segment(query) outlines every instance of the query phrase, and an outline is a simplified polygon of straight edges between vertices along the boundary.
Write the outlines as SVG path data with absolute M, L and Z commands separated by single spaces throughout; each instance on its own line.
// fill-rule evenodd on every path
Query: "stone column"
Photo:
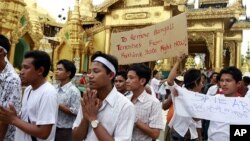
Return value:
M 216 31 L 216 45 L 215 52 L 216 50 L 215 57 L 215 71 L 219 72 L 221 69 L 222 65 L 223 61 L 222 63 L 223 53 L 223 32 L 218 31 L 217 33 Z
M 105 35 L 106 33 L 105 38 L 105 53 L 109 54 L 110 53 L 110 49 L 111 43 L 110 44 L 111 36 L 111 28 L 109 27 L 107 27 L 105 31 Z
M 241 43 L 242 42 L 238 41 L 236 43 L 236 67 L 240 69 L 241 67 Z
M 14 67 L 14 60 L 15 54 L 16 44 L 18 43 L 18 39 L 17 36 L 13 36 L 11 40 L 11 46 L 9 56 L 9 61 L 12 65 L 13 64 Z

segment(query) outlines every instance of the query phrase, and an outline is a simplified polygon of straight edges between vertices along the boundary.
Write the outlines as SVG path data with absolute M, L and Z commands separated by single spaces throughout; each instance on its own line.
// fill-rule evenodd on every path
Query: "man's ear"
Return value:
M 71 73 L 71 71 L 67 71 L 67 76 L 70 77 Z
M 5 56 L 6 54 L 2 48 L 0 48 L 0 55 L 1 55 Z
M 140 78 L 139 83 L 140 81 L 140 85 L 144 86 L 146 82 L 146 78 Z
M 111 72 L 107 75 L 109 75 L 109 79 L 111 80 L 115 77 L 115 73 L 113 72 Z
M 37 69 L 38 74 L 42 76 L 43 76 L 44 71 L 44 67 L 41 67 Z

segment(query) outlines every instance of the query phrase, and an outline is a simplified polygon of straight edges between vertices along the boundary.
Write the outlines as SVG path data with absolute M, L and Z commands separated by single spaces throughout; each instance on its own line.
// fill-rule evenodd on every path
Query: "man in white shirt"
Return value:
M 223 69 L 222 69 L 219 74 L 219 81 L 221 88 L 223 92 L 225 97 L 237 97 L 238 94 L 237 93 L 238 87 L 240 86 L 240 82 L 242 79 L 242 74 L 241 72 L 238 68 L 234 67 L 227 67 Z M 210 121 L 210 123 L 208 131 L 208 141 L 219 141 L 217 140 L 225 141 L 229 141 L 229 124 L 227 123 L 220 122 Z M 219 96 L 223 96 L 223 95 L 217 95 Z
M 30 51 L 25 54 L 23 63 L 22 64 L 22 69 L 20 73 L 21 80 L 23 85 L 28 86 L 25 90 L 22 102 L 21 114 L 18 116 L 15 109 L 12 105 L 9 105 L 9 108 L 1 108 L 0 116 L 2 121 L 3 119 L 7 123 L 11 124 L 17 127 L 15 135 L 15 141 L 36 141 L 34 140 L 41 141 L 54 141 L 55 133 L 55 126 L 57 119 L 57 110 L 58 108 L 56 92 L 55 88 L 48 82 L 46 81 L 46 77 L 48 74 L 51 65 L 49 56 L 46 52 L 40 51 Z
M 194 119 L 191 117 L 185 117 L 177 115 L 175 111 L 173 115 L 173 116 L 169 123 L 169 127 L 171 127 L 171 140 L 174 141 L 178 141 L 187 140 L 194 141 L 198 139 L 200 141 L 202 140 L 201 133 L 201 121 L 199 120 Z M 200 92 L 203 86 L 201 79 L 201 74 L 200 70 L 194 69 L 190 69 L 185 72 L 184 77 L 184 87 L 189 90 L 192 91 L 196 92 Z M 172 100 L 174 103 L 173 89 L 174 83 L 174 79 L 177 75 L 177 71 L 180 64 L 186 57 L 184 53 L 183 55 L 178 56 L 177 60 L 171 71 L 167 80 L 168 85 L 169 84 L 172 96 Z
M 161 80 L 162 76 L 162 75 L 161 71 L 155 70 L 153 72 L 153 77 L 150 82 L 150 85 L 153 89 L 156 94 L 156 96 L 159 100 L 164 101 L 166 95 L 166 91 L 164 83 L 165 81 L 166 83 L 166 79 Z
M 133 64 L 135 65 L 131 65 L 128 71 L 127 84 L 127 89 L 131 91 L 132 91 L 133 95 L 131 98 L 132 103 L 135 105 L 136 111 L 136 119 L 134 128 L 133 133 L 132 141 L 151 141 L 157 139 L 159 136 L 160 132 L 164 127 L 162 119 L 162 115 L 161 104 L 156 98 L 149 94 L 145 91 L 145 87 L 148 82 L 150 78 L 151 70 L 146 66 L 142 64 Z
M 88 141 L 112 141 L 116 140 L 121 141 L 131 141 L 132 134 L 135 118 L 135 109 L 132 103 L 125 97 L 121 93 L 117 91 L 113 84 L 118 68 L 118 62 L 116 58 L 110 55 L 101 53 L 102 52 L 96 52 L 91 58 L 92 63 L 90 67 L 90 74 L 88 74 L 89 80 L 89 88 L 85 94 L 84 93 L 83 98 L 81 101 L 81 106 L 76 119 L 73 125 L 73 141 L 81 141 L 83 140 Z

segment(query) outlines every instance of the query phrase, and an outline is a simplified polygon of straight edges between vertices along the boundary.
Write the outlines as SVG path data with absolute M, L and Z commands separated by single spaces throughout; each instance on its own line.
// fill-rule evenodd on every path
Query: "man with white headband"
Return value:
M 20 111 L 21 105 L 21 83 L 20 79 L 18 75 L 15 71 L 12 65 L 8 62 L 7 58 L 7 54 L 10 49 L 11 44 L 10 46 L 9 40 L 5 37 L 6 36 L 0 35 L 0 107 L 5 108 L 10 106 L 14 106 L 18 113 Z M 15 128 L 13 125 L 9 125 L 0 120 L 0 140 L 9 141 L 13 141 L 14 139 L 15 132 Z M 1 113 L 1 108 L 0 111 Z
M 117 91 L 113 84 L 118 67 L 118 62 L 116 58 L 110 55 L 104 54 L 100 52 L 96 52 L 91 58 L 92 63 L 90 67 L 89 82 L 87 92 L 83 95 L 83 99 L 81 101 L 81 106 L 76 119 L 73 126 L 73 141 L 83 141 L 81 140 L 89 141 L 111 141 L 115 140 L 124 141 L 131 141 L 132 134 L 135 118 L 135 109 L 132 103 L 125 97 L 121 93 Z

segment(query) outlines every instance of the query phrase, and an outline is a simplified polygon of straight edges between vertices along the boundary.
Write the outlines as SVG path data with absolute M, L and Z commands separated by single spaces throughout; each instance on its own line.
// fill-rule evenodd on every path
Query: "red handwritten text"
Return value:
M 149 40 L 149 46 L 155 46 L 159 44 L 160 43 L 162 43 L 162 40 L 158 40 L 154 41 L 155 40 Z
M 131 34 L 130 38 L 133 40 L 143 39 L 144 38 L 148 38 L 150 34 L 151 33 L 143 33 L 141 34 L 136 34 L 138 35 Z
M 154 54 L 158 53 L 157 52 L 157 49 L 153 48 L 149 49 L 146 49 L 145 51 L 145 55 Z
M 162 52 L 167 53 L 167 49 L 168 50 L 172 48 L 172 46 L 173 45 L 169 44 L 166 43 L 165 45 L 161 45 L 160 49 L 161 51 Z
M 118 44 L 117 47 L 118 51 L 122 50 L 126 50 L 130 49 L 139 48 L 142 46 L 141 43 L 136 43 L 138 44 L 123 45 Z
M 171 23 L 170 24 L 164 27 L 159 29 L 155 29 L 154 31 L 154 35 L 156 35 L 162 33 L 164 34 L 162 35 L 166 35 L 168 31 L 173 30 L 174 29 L 174 25 L 175 24 Z
M 142 57 L 142 53 L 140 52 L 133 52 L 125 53 L 127 52 L 122 52 L 121 57 L 124 58 L 137 58 Z

